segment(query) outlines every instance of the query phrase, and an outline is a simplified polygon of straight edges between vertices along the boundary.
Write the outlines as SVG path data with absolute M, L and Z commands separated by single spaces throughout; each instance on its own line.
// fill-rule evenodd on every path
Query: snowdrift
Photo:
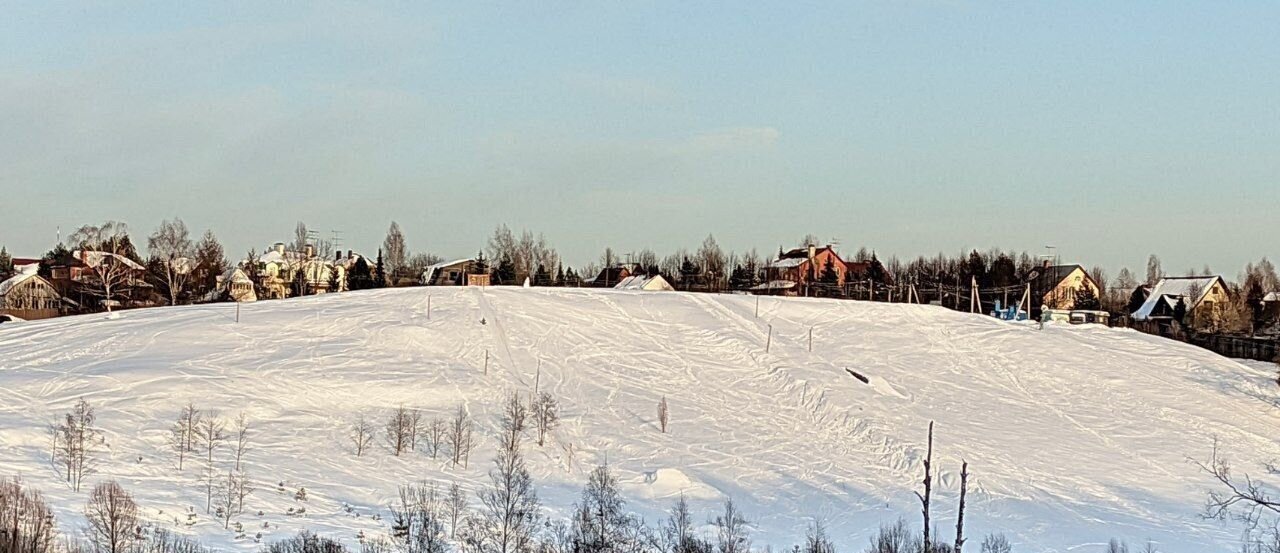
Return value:
M 136 495 L 146 518 L 224 549 L 253 550 L 255 532 L 275 540 L 304 527 L 348 541 L 385 530 L 371 515 L 383 512 L 399 484 L 425 480 L 480 486 L 489 467 L 501 398 L 510 391 L 549 390 L 561 401 L 563 421 L 544 448 L 528 442 L 526 451 L 543 502 L 553 516 L 570 508 L 592 466 L 607 461 L 619 475 L 631 508 L 653 521 L 683 492 L 701 520 L 732 496 L 751 520 L 756 544 L 790 546 L 814 517 L 824 520 L 841 551 L 861 550 L 877 525 L 903 517 L 918 525 L 918 504 L 911 493 L 919 481 L 927 423 L 937 423 L 935 519 L 943 536 L 952 536 L 961 460 L 969 461 L 972 477 L 965 531 L 975 545 L 987 531 L 1005 532 L 1021 551 L 1086 551 L 1112 537 L 1158 544 L 1163 552 L 1234 551 L 1238 528 L 1199 517 L 1209 481 L 1188 459 L 1205 459 L 1216 436 L 1239 471 L 1259 472 L 1258 463 L 1280 457 L 1274 376 L 1261 365 L 1249 366 L 1173 342 L 1124 330 L 1012 323 L 930 307 L 827 300 L 760 298 L 726 295 L 514 288 L 420 288 L 362 292 L 242 305 L 239 324 L 230 304 L 129 311 L 112 320 L 96 315 L 0 326 L 0 476 L 19 475 L 50 497 L 63 531 L 79 529 L 87 489 L 101 479 L 114 478 Z M 166 440 L 177 411 L 189 400 L 228 419 L 244 411 L 254 423 L 246 465 L 257 486 L 239 520 L 250 537 L 238 540 L 205 512 L 198 460 L 178 471 Z M 361 412 L 382 422 L 400 404 L 445 418 L 461 403 L 475 416 L 480 440 L 467 470 L 419 453 L 394 458 L 380 440 L 372 453 L 355 458 L 346 430 Z M 73 493 L 49 464 L 47 425 L 81 397 L 93 404 L 106 442 L 86 489 Z M 660 433 L 655 412 L 662 396 L 670 406 L 671 431 Z M 230 448 L 216 460 L 223 471 L 231 464 Z M 308 490 L 305 504 L 293 499 L 298 487 Z M 304 505 L 305 516 L 286 514 Z

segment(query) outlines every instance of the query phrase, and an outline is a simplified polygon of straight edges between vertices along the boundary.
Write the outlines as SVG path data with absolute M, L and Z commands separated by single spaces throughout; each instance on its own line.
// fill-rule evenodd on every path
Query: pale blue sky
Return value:
M 1033 250 L 1057 244 L 1068 261 L 1138 269 L 1154 251 L 1172 272 L 1206 264 L 1232 277 L 1249 258 L 1280 255 L 1280 5 L 1274 2 L 1005 2 L 901 1 L 837 3 L 536 2 L 394 3 L 373 7 L 342 3 L 92 3 L 0 2 L 0 239 L 15 254 L 37 255 L 51 247 L 56 229 L 113 218 L 128 222 L 140 238 L 165 218 L 181 216 L 196 233 L 212 226 L 233 257 L 289 236 L 297 219 L 320 229 L 343 229 L 348 246 L 373 252 L 393 218 L 405 228 L 410 248 L 450 256 L 474 252 L 497 222 L 544 232 L 573 265 L 593 260 L 606 244 L 620 251 L 693 247 L 710 231 L 727 247 L 772 251 L 810 233 L 905 256 L 991 246 Z

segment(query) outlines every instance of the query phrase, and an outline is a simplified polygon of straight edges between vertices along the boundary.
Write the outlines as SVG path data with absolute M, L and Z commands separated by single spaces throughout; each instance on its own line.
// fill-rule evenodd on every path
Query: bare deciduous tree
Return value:
M 980 548 L 981 553 L 1012 553 L 1012 546 L 1003 534 L 988 534 L 984 539 Z
M 416 432 L 413 427 L 415 421 L 410 410 L 401 405 L 395 410 L 385 426 L 385 438 L 394 455 L 398 456 L 412 448 L 412 437 Z
M 193 451 L 196 438 L 196 430 L 202 415 L 192 402 L 183 408 L 171 429 L 170 438 L 170 445 L 178 456 L 178 469 L 182 471 L 186 453 Z
M 504 409 L 501 423 L 502 435 L 497 456 L 489 473 L 490 485 L 477 493 L 481 505 L 483 537 L 480 541 L 482 553 L 523 553 L 532 551 L 537 522 L 540 517 L 538 500 L 532 484 L 532 479 L 525 465 L 521 451 L 521 434 L 527 413 L 517 394 L 512 393 Z
M 393 275 L 393 279 L 403 276 L 402 272 L 405 267 L 408 254 L 404 236 L 397 222 L 392 221 L 383 243 L 384 262 L 388 273 Z
M 1238 477 L 1234 475 L 1227 459 L 1221 455 L 1218 439 L 1214 438 L 1210 459 L 1206 462 L 1196 461 L 1197 466 L 1215 479 L 1222 489 L 1209 491 L 1205 507 L 1206 516 L 1218 519 L 1224 519 L 1233 512 L 1248 526 L 1257 526 L 1264 515 L 1275 517 L 1280 516 L 1280 498 L 1273 496 L 1264 483 L 1245 474 Z M 1268 464 L 1264 469 L 1271 475 L 1280 474 L 1280 467 Z
M 132 496 L 113 480 L 99 484 L 94 488 L 86 505 L 85 514 L 88 524 L 88 537 L 96 553 L 128 553 L 138 541 L 137 531 L 138 525 L 138 507 Z
M 502 431 L 500 447 L 509 450 L 519 449 L 519 443 L 527 424 L 528 411 L 520 398 L 520 394 L 512 391 L 504 405 L 502 417 Z
M 96 418 L 94 410 L 86 400 L 80 398 L 70 412 L 64 414 L 62 421 L 56 425 L 55 442 L 55 461 L 63 470 L 65 479 L 75 491 L 79 491 L 84 476 L 92 471 L 94 456 L 100 437 L 93 425 Z
M 399 502 L 390 506 L 392 518 L 391 527 L 391 538 L 401 552 L 408 553 L 443 553 L 448 550 L 441 515 L 441 506 L 434 485 L 419 484 L 401 486 L 399 490 Z
M 19 478 L 0 480 L 0 553 L 52 553 L 55 549 L 55 539 L 56 535 L 53 512 L 37 490 L 25 489 Z
M 549 392 L 539 392 L 532 404 L 532 415 L 538 436 L 538 446 L 544 446 L 546 436 L 559 424 L 559 404 L 555 397 Z
M 234 451 L 235 463 L 234 470 L 238 472 L 242 470 L 242 460 L 244 455 L 248 450 L 250 423 L 245 412 L 240 412 L 234 422 L 234 433 L 235 438 Z
M 369 421 L 364 414 L 360 414 L 351 428 L 350 437 L 355 448 L 356 456 L 361 456 L 368 447 L 372 444 L 375 434 L 375 428 L 372 422 Z
M 799 549 L 799 553 L 835 553 L 835 547 L 827 535 L 825 527 L 821 520 L 815 520 L 806 532 L 805 542 L 804 546 Z
M 748 521 L 741 515 L 731 498 L 726 500 L 723 514 L 717 516 L 711 521 L 716 529 L 716 553 L 750 553 L 750 543 L 747 534 Z
M 448 439 L 452 456 L 452 462 L 454 466 L 466 463 L 473 445 L 472 440 L 472 421 L 464 406 L 459 404 L 448 430 Z
M 212 508 L 213 491 L 219 480 L 219 473 L 216 469 L 214 461 L 214 454 L 226 439 L 225 430 L 225 424 L 218 416 L 216 412 L 211 412 L 200 420 L 195 432 L 198 443 L 205 456 L 206 463 L 202 475 L 202 480 L 206 487 L 206 512 L 210 512 Z
M 148 254 L 156 262 L 155 267 L 160 274 L 156 275 L 164 286 L 169 296 L 170 305 L 175 305 L 179 296 L 185 290 L 193 269 L 193 246 L 188 229 L 181 219 L 175 218 L 169 221 L 162 221 L 160 225 L 148 239 Z
M 444 419 L 436 417 L 431 419 L 426 425 L 424 436 L 426 448 L 432 459 L 436 459 L 440 450 L 444 444 L 449 425 Z
M 450 485 L 448 493 L 445 498 L 445 507 L 450 520 L 450 538 L 453 539 L 457 537 L 459 523 L 467 508 L 467 501 L 466 496 L 460 485 L 455 482 Z
M 100 226 L 87 225 L 80 228 L 69 237 L 69 241 L 81 252 L 90 252 L 83 255 L 94 279 L 94 283 L 103 297 L 103 304 L 110 313 L 115 294 L 127 288 L 132 279 L 133 272 L 143 268 L 127 257 L 128 231 L 124 223 L 109 221 Z
M 237 491 L 239 487 L 238 477 L 234 471 L 228 471 L 226 477 L 218 484 L 216 498 L 217 499 L 215 513 L 224 525 L 224 529 L 229 529 L 230 521 L 237 511 Z

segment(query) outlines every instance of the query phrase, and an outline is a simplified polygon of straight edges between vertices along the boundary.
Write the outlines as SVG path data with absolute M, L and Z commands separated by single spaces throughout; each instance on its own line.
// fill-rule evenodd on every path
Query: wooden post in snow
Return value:
M 811 327 L 808 332 L 808 351 L 811 353 L 813 350 L 813 327 Z
M 932 478 L 931 466 L 933 438 L 933 428 L 934 424 L 931 420 L 929 427 L 927 454 L 923 464 L 925 474 L 923 481 L 923 493 L 915 492 L 922 504 L 923 524 L 923 551 L 932 551 L 930 535 L 930 502 Z
M 237 324 L 240 320 L 240 303 L 238 300 L 236 303 L 236 310 L 235 321 Z
M 427 319 L 431 321 L 431 295 L 428 295 L 427 310 Z
M 963 545 L 966 541 L 963 537 L 963 528 L 967 481 L 969 474 L 967 471 L 967 462 L 962 462 L 962 467 L 960 483 L 960 488 L 959 505 L 956 532 L 956 536 L 953 549 L 954 553 L 961 553 Z
M 772 326 L 770 323 L 768 326 L 768 330 L 766 344 L 766 353 L 769 353 L 770 348 L 771 344 Z
M 484 375 L 488 376 L 487 375 L 487 369 L 489 362 L 489 353 L 487 349 L 485 350 L 484 361 Z
M 759 316 L 760 296 L 758 295 L 756 296 L 755 309 L 755 318 L 758 318 Z
M 971 294 L 970 298 L 971 308 L 971 313 L 976 313 L 980 304 L 980 301 L 977 287 L 976 276 L 971 276 Z

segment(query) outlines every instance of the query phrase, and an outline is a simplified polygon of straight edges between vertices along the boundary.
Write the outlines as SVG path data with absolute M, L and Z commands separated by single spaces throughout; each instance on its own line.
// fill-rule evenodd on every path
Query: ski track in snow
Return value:
M 1210 482 L 1188 459 L 1204 459 L 1217 436 L 1239 472 L 1259 473 L 1261 461 L 1279 457 L 1274 368 L 1229 360 L 1196 348 L 1126 330 L 1012 323 L 927 306 L 769 297 L 744 296 L 521 288 L 414 288 L 242 304 L 240 324 L 227 304 L 128 311 L 113 319 L 92 315 L 0 326 L 0 475 L 20 475 L 52 501 L 63 530 L 78 530 L 88 487 L 114 477 L 137 496 L 147 520 L 185 532 L 221 549 L 254 551 L 253 539 L 237 540 L 206 514 L 196 458 L 179 471 L 165 441 L 173 418 L 188 400 L 229 420 L 243 410 L 255 424 L 245 466 L 258 487 L 238 520 L 268 541 L 308 528 L 354 543 L 356 533 L 378 534 L 386 528 L 369 515 L 383 512 L 400 484 L 424 480 L 461 483 L 472 491 L 487 481 L 501 401 L 510 392 L 530 393 L 535 379 L 561 401 L 562 424 L 541 448 L 530 437 L 524 450 L 549 515 L 568 511 L 592 466 L 607 461 L 617 473 L 631 508 L 653 522 L 683 492 L 703 520 L 732 496 L 751 520 L 756 542 L 782 549 L 798 541 L 814 516 L 824 519 L 840 550 L 861 550 L 878 525 L 902 517 L 917 523 L 919 506 L 912 492 L 920 480 L 927 424 L 937 421 L 935 521 L 945 537 L 952 533 L 960 462 L 967 459 L 973 472 L 965 533 L 975 540 L 991 530 L 1007 533 L 1019 551 L 1078 551 L 1117 537 L 1134 543 L 1151 539 L 1167 552 L 1235 551 L 1239 528 L 1198 517 Z M 354 458 L 345 430 L 360 412 L 380 421 L 400 404 L 446 419 L 461 404 L 476 418 L 479 444 L 466 470 L 420 452 L 394 458 L 379 439 L 372 453 Z M 49 465 L 46 425 L 82 397 L 94 403 L 107 444 L 84 490 L 72 493 Z M 671 431 L 660 433 L 655 411 L 662 396 L 671 404 Z M 310 500 L 299 504 L 292 493 L 305 485 Z M 229 468 L 231 449 L 222 449 L 218 468 Z M 308 510 L 302 518 L 284 513 L 301 505 Z M 194 525 L 185 524 L 188 507 L 198 512 Z M 772 324 L 771 351 L 763 351 Z

